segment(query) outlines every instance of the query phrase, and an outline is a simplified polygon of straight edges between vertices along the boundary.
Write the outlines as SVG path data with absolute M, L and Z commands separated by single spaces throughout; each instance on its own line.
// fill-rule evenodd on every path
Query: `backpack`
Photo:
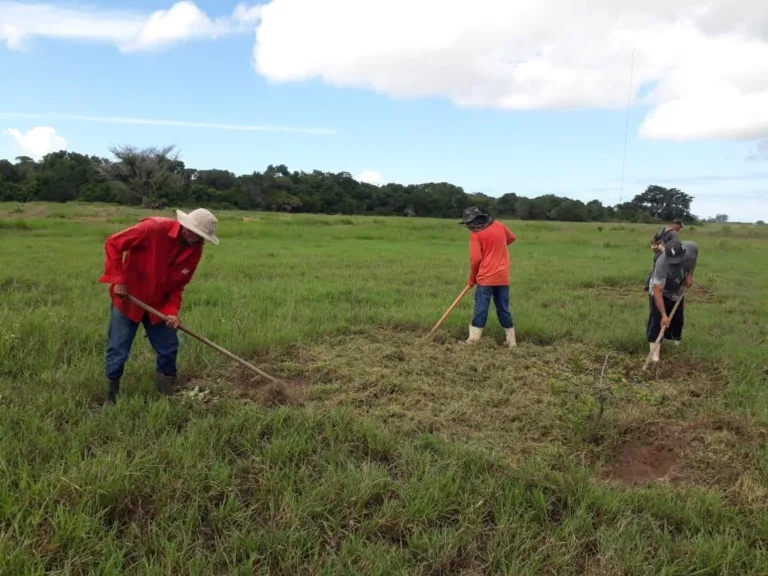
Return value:
M 657 231 L 653 238 L 653 243 L 657 244 L 661 242 L 668 230 L 666 226 L 664 226 Z
M 659 253 L 663 250 L 663 246 L 662 242 L 664 237 L 668 230 L 666 226 L 660 228 L 653 237 L 650 244 L 652 250 Z

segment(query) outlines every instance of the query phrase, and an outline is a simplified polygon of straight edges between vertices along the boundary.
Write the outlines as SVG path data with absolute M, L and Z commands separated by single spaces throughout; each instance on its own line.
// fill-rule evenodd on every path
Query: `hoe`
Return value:
M 286 383 L 266 373 L 255 366 L 218 345 L 203 336 L 199 335 L 180 324 L 178 329 L 208 346 L 260 376 L 275 384 L 279 385 L 286 386 Z M 150 306 L 130 295 L 126 296 L 135 304 L 147 312 L 156 316 L 164 321 L 167 320 L 167 316 Z

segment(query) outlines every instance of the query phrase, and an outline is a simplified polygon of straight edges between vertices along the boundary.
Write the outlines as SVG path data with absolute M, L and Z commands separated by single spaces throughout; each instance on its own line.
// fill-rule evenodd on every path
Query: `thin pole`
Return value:
M 621 179 L 619 201 L 621 205 L 623 196 L 625 176 L 626 154 L 627 149 L 629 116 L 632 94 L 634 68 L 635 54 L 635 45 L 633 45 L 631 65 L 629 86 L 626 111 L 625 124 L 624 146 L 623 151 L 621 175 Z

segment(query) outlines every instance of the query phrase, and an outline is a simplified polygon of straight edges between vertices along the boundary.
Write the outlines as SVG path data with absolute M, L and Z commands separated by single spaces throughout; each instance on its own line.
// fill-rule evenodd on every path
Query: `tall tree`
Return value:
M 58 151 L 46 155 L 42 160 L 39 166 L 39 173 L 36 180 L 36 196 L 41 200 L 57 202 L 65 202 L 75 200 L 85 195 L 86 189 L 103 185 L 99 175 L 97 167 L 89 157 L 74 152 Z M 92 197 L 94 191 L 90 190 Z
M 588 219 L 592 221 L 601 221 L 609 217 L 608 211 L 606 209 L 599 200 L 592 200 L 586 204 L 586 208 L 588 213 Z
M 179 164 L 178 154 L 175 145 L 160 147 L 152 147 L 141 149 L 131 145 L 111 146 L 110 151 L 117 160 L 101 167 L 103 174 L 118 187 L 120 195 L 125 197 L 126 203 L 135 204 L 140 202 L 142 206 L 146 206 L 158 198 L 158 192 L 162 191 L 165 196 L 173 196 L 176 191 L 183 186 L 183 163 Z
M 634 197 L 631 203 L 640 209 L 648 212 L 655 218 L 665 221 L 670 221 L 675 219 L 692 220 L 693 218 L 690 212 L 690 206 L 693 198 L 684 192 L 676 188 L 667 188 L 656 185 L 650 185 L 643 193 Z
M 24 177 L 21 171 L 16 168 L 18 167 L 8 160 L 4 159 L 0 161 L 0 179 L 6 182 L 17 184 L 23 181 Z

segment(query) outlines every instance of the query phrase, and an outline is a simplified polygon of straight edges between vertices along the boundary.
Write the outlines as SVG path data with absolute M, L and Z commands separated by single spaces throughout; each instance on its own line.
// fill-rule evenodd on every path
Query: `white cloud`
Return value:
M 38 126 L 30 129 L 25 132 L 13 128 L 3 131 L 14 139 L 19 149 L 21 155 L 25 155 L 37 160 L 50 153 L 61 150 L 66 150 L 67 146 L 67 140 L 57 134 L 54 128 L 47 126 Z
M 768 140 L 763 140 L 758 142 L 756 147 L 754 151 L 747 155 L 747 159 L 751 161 L 768 161 Z
M 363 182 L 379 186 L 383 184 L 383 180 L 382 175 L 380 172 L 369 170 L 363 170 L 361 174 L 355 178 L 358 182 Z
M 309 128 L 267 125 L 233 124 L 186 121 L 131 117 L 114 117 L 94 116 L 78 114 L 36 114 L 0 112 L 0 117 L 13 118 L 55 118 L 69 120 L 115 124 L 140 125 L 155 125 L 212 129 L 238 131 L 253 131 L 299 133 L 332 135 L 336 133 L 334 129 L 322 128 Z
M 318 78 L 333 86 L 366 88 L 397 98 L 445 97 L 457 105 L 514 110 L 593 108 L 622 109 L 626 104 L 634 48 L 633 102 L 653 107 L 639 130 L 643 137 L 661 139 L 690 139 L 711 138 L 752 139 L 768 136 L 768 14 L 762 0 L 593 0 L 586 5 L 568 0 L 477 0 L 472 3 L 459 0 L 273 0 L 262 7 L 254 52 L 254 67 L 267 79 L 278 82 L 298 82 Z
M 23 44 L 24 32 L 11 24 L 4 22 L 0 24 L 0 41 L 4 41 L 10 49 L 19 50 L 23 49 Z
M 212 39 L 253 30 L 260 14 L 260 7 L 239 4 L 230 15 L 212 19 L 198 8 L 196 4 L 188 0 L 178 1 L 166 10 L 159 10 L 152 13 L 142 13 L 134 11 L 97 8 L 92 6 L 66 7 L 49 4 L 0 0 L 0 40 L 4 41 L 9 49 L 25 49 L 29 40 L 36 37 L 110 43 L 115 45 L 123 52 L 150 50 L 179 41 L 195 39 Z

